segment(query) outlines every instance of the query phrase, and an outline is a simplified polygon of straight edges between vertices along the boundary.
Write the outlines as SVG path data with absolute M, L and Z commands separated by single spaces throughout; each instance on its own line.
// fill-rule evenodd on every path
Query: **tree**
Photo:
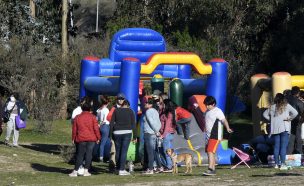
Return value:
M 35 17 L 36 11 L 35 7 L 35 3 L 34 0 L 30 0 L 30 9 L 31 15 L 34 19 Z

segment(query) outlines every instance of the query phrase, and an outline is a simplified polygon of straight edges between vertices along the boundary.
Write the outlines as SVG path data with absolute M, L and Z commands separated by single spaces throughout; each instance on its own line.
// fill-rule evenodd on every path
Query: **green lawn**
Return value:
M 21 131 L 20 140 L 21 148 L 16 148 L 0 145 L 0 185 L 95 185 L 116 184 L 120 185 L 125 184 L 134 186 L 139 185 L 219 185 L 245 185 L 250 183 L 254 185 L 267 185 L 288 183 L 303 184 L 299 176 L 302 176 L 304 171 L 300 168 L 295 169 L 287 172 L 283 172 L 269 168 L 255 168 L 249 169 L 245 166 L 241 166 L 234 170 L 230 170 L 230 166 L 217 166 L 217 176 L 213 177 L 206 177 L 202 176 L 202 172 L 206 170 L 206 166 L 198 167 L 193 168 L 193 174 L 185 174 L 181 173 L 177 175 L 172 175 L 171 173 L 155 174 L 150 176 L 142 175 L 139 170 L 141 167 L 137 164 L 135 173 L 131 176 L 121 177 L 107 172 L 108 167 L 106 163 L 93 162 L 94 171 L 92 177 L 83 177 L 71 178 L 67 175 L 73 169 L 73 165 L 64 162 L 60 154 L 60 145 L 71 145 L 71 126 L 68 121 L 58 121 L 54 123 L 53 133 L 46 135 L 38 134 L 34 132 L 30 121 L 27 128 Z M 246 141 L 248 137 L 248 131 L 250 127 L 247 123 L 232 123 L 235 131 L 240 130 L 240 133 L 236 132 L 231 138 L 234 143 Z M 185 171 L 184 167 L 178 169 L 182 172 Z M 4 133 L 0 138 L 2 142 L 4 138 Z M 243 134 L 238 136 L 235 134 Z M 270 180 L 276 180 L 275 182 Z

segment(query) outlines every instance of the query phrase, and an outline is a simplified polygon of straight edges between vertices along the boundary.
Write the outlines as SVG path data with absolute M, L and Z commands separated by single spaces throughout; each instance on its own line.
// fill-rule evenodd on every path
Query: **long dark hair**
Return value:
M 174 125 L 176 124 L 175 117 L 175 112 L 176 104 L 172 101 L 170 99 L 166 99 L 162 102 L 164 102 L 164 113 L 167 117 L 168 116 L 170 112 L 172 115 L 173 121 L 172 121 Z
M 275 113 L 275 115 L 282 114 L 285 109 L 287 105 L 287 101 L 285 97 L 282 93 L 277 93 L 274 99 L 274 103 L 276 104 Z

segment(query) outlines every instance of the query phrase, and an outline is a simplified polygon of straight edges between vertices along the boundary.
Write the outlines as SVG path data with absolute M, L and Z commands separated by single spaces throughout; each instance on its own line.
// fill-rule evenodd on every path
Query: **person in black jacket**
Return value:
M 125 167 L 129 145 L 131 141 L 132 135 L 132 130 L 133 132 L 133 142 L 136 142 L 136 132 L 135 117 L 135 113 L 128 107 L 130 106 L 129 101 L 125 99 L 123 102 L 122 106 L 120 108 L 116 108 L 114 112 L 113 113 L 110 124 L 110 137 L 114 136 L 113 137 L 113 138 L 115 145 L 116 153 L 115 157 L 116 165 L 116 170 L 119 176 L 120 175 L 130 175 L 130 173 L 125 170 Z
M 298 115 L 293 121 L 292 119 L 291 128 L 291 133 L 288 147 L 287 154 L 302 154 L 302 148 L 301 129 L 301 121 L 300 123 L 302 113 L 304 112 L 304 104 L 299 98 L 300 92 L 300 88 L 296 86 L 294 86 L 293 88 L 292 86 L 291 95 L 289 96 L 287 96 L 288 103 L 297 110 L 298 114 Z

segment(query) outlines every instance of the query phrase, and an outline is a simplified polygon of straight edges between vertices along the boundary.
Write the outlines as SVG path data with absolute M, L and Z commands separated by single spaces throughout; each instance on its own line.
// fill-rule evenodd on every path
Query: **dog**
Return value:
M 178 168 L 177 163 L 183 162 L 184 161 L 186 165 L 186 172 L 184 173 L 192 173 L 192 160 L 193 158 L 191 154 L 187 153 L 179 154 L 177 155 L 174 151 L 174 149 L 167 149 L 166 152 L 170 157 L 172 161 L 173 165 L 173 174 L 177 174 L 178 172 Z

